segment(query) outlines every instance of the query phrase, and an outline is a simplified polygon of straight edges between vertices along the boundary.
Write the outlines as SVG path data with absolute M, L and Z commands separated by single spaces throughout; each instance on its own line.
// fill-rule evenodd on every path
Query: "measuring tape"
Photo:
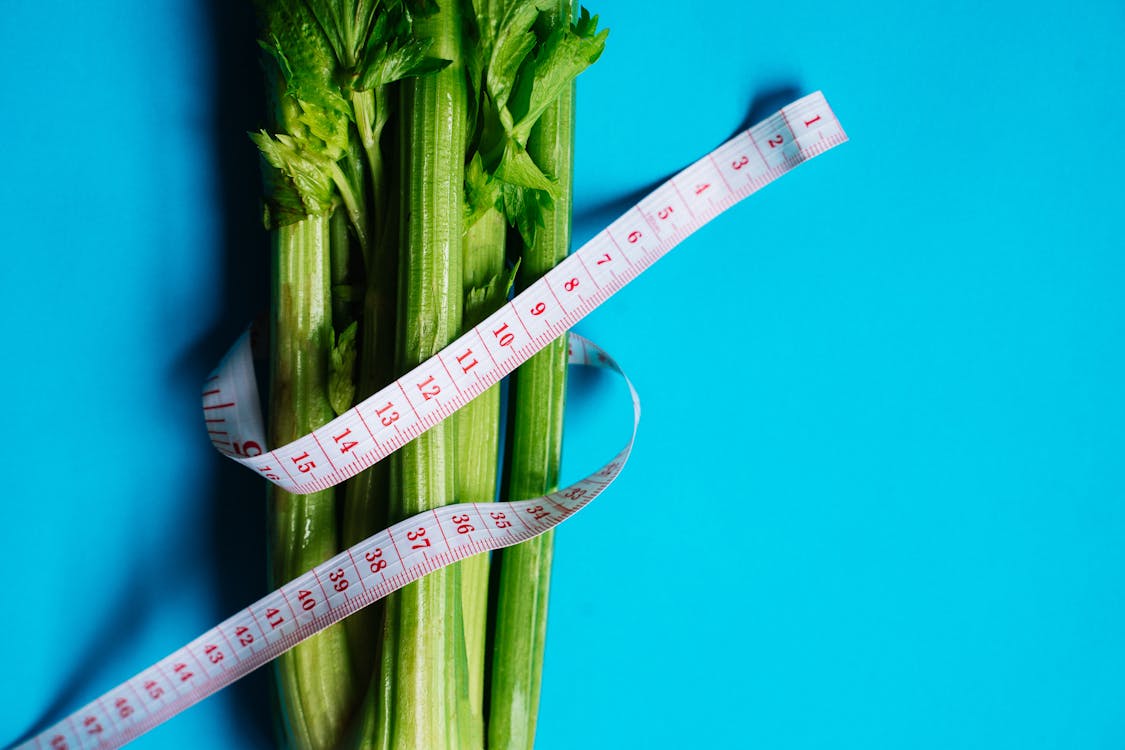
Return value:
M 324 489 L 359 473 L 433 427 L 561 335 L 704 224 L 806 160 L 848 140 L 820 91 L 794 102 L 761 123 L 730 140 L 667 181 L 518 296 L 428 360 L 339 417 L 290 444 L 270 449 L 266 446 L 248 334 L 235 345 L 204 385 L 202 412 L 215 448 L 290 492 L 302 494 Z M 121 746 L 280 655 L 304 639 L 432 571 L 472 555 L 517 544 L 553 528 L 597 497 L 619 474 L 633 446 L 633 439 L 601 470 L 549 495 L 518 502 L 449 505 L 408 518 L 348 549 L 281 587 L 15 749 L 72 750 Z M 606 352 L 571 332 L 569 361 L 624 373 Z M 638 396 L 626 377 L 633 400 L 635 437 L 640 410 Z

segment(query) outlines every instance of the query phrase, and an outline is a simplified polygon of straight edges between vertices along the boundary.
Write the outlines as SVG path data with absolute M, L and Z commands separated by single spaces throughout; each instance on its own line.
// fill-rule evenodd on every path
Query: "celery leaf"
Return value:
M 328 399 L 333 410 L 338 416 L 353 407 L 355 394 L 355 367 L 357 356 L 357 348 L 356 337 L 358 322 L 352 322 L 344 331 L 339 334 L 330 355 L 330 371 L 328 383 Z
M 554 184 L 541 172 L 523 146 L 512 139 L 506 143 L 504 151 L 495 172 L 497 178 L 507 183 L 521 187 L 545 191 L 551 194 L 554 190 Z
M 494 275 L 482 285 L 470 288 L 465 292 L 464 311 L 464 327 L 471 327 L 477 324 L 505 303 L 514 285 L 520 261 L 518 259 L 513 266 Z
M 573 82 L 578 75 L 597 60 L 603 52 L 608 30 L 597 31 L 597 16 L 591 17 L 584 7 L 579 21 L 568 28 L 562 27 L 552 32 L 537 51 L 534 61 L 534 78 L 531 84 L 527 111 L 521 115 L 518 122 L 510 132 L 520 143 L 525 143 L 533 126 L 542 114 Z
M 503 210 L 503 197 L 500 183 L 487 174 L 483 166 L 481 155 L 477 151 L 466 167 L 465 174 L 465 212 L 464 225 L 466 230 L 474 224 L 491 209 Z
M 295 190 L 306 215 L 321 215 L 330 212 L 334 205 L 334 187 L 329 168 L 333 162 L 324 155 L 303 147 L 300 140 L 285 134 L 271 136 L 265 130 L 250 134 L 251 139 L 257 144 L 266 162 L 287 179 L 280 183 L 276 176 L 267 175 L 267 182 L 275 186 L 288 184 Z M 282 195 L 280 207 L 293 207 L 292 196 Z
M 510 5 L 503 21 L 498 27 L 485 74 L 487 90 L 492 99 L 502 124 L 507 130 L 511 124 L 511 116 L 507 111 L 507 102 L 514 87 L 519 70 L 535 45 L 537 41 L 532 29 L 541 9 L 539 2 L 519 2 Z
M 531 246 L 538 229 L 544 226 L 544 210 L 554 204 L 551 195 L 545 191 L 529 189 L 509 183 L 502 183 L 504 206 L 504 213 L 509 223 L 517 229 L 526 245 Z

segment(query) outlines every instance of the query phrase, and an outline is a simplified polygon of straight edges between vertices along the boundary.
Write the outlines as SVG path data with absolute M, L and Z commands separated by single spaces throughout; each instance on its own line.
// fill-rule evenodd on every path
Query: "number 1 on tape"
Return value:
M 724 144 L 668 180 L 524 292 L 427 361 L 338 418 L 288 445 L 270 448 L 266 445 L 247 335 L 238 342 L 204 386 L 202 412 L 216 449 L 291 492 L 306 493 L 329 487 L 359 473 L 456 411 L 572 326 L 701 226 L 806 160 L 848 140 L 823 96 L 818 92 L 801 99 Z M 619 474 L 633 445 L 631 441 L 599 471 L 550 495 L 518 502 L 452 505 L 413 516 L 355 545 L 263 598 L 15 749 L 58 750 L 119 747 L 273 659 L 302 640 L 431 571 L 468 556 L 516 544 L 553 528 L 597 497 Z M 621 370 L 608 354 L 583 338 L 570 333 L 570 362 Z M 639 403 L 630 383 L 634 406 L 634 436 L 639 415 Z M 424 537 L 432 544 L 401 544 Z

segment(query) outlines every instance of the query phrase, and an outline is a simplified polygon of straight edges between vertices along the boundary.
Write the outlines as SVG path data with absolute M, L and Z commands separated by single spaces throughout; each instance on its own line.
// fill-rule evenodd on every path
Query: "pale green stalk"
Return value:
M 272 364 L 269 444 L 281 446 L 328 422 L 333 416 L 327 397 L 328 357 L 332 342 L 328 216 L 310 216 L 303 220 L 274 229 Z M 303 750 L 327 750 L 334 747 L 351 710 L 352 683 L 350 661 L 343 626 L 334 625 L 282 655 L 274 664 L 289 746 Z M 335 490 L 293 496 L 272 485 L 269 500 L 271 576 L 273 586 L 281 585 L 332 556 L 337 551 Z M 297 464 L 285 468 L 298 471 Z
M 489 750 L 531 750 L 534 743 L 544 652 L 553 537 L 552 531 L 502 552 L 492 668 L 488 740 Z M 557 489 L 560 465 L 567 354 L 565 337 L 554 341 L 519 368 L 513 378 L 511 406 L 513 414 L 506 497 L 514 501 L 539 496 Z M 528 142 L 528 152 L 537 166 L 557 180 L 553 206 L 543 212 L 544 226 L 536 232 L 534 242 L 523 251 L 516 287 L 526 288 L 564 258 L 569 250 L 572 189 L 574 90 L 571 85 L 540 117 Z M 561 0 L 540 19 L 552 26 L 571 23 L 572 12 L 569 0 Z
M 356 402 L 361 401 L 392 380 L 394 375 L 396 251 L 394 228 L 388 220 L 390 192 L 381 142 L 383 129 L 387 119 L 389 87 L 353 92 L 351 99 L 355 120 L 354 129 L 366 158 L 370 200 L 368 244 L 364 259 L 366 279 L 362 295 L 358 376 Z M 346 547 L 352 545 L 385 527 L 388 517 L 389 463 L 381 462 L 346 482 L 344 490 L 343 540 Z M 357 673 L 365 675 L 374 674 L 378 626 L 382 618 L 382 604 L 348 617 L 346 624 Z
M 491 387 L 460 410 L 456 416 L 457 454 L 456 475 L 457 503 L 485 503 L 494 501 L 497 489 L 500 434 L 500 389 L 498 384 Z M 463 276 L 466 293 L 464 310 L 465 328 L 475 325 L 502 304 L 507 287 L 504 270 L 504 249 L 507 226 L 503 215 L 493 207 L 479 217 L 465 233 Z M 468 678 L 470 734 L 473 738 L 473 747 L 484 747 L 483 695 L 485 674 L 489 571 L 489 555 L 479 554 L 462 561 L 462 598 Z M 476 528 L 478 534 L 487 535 L 488 529 Z M 472 523 L 479 528 L 479 520 L 474 518 Z
M 466 90 L 461 58 L 461 16 L 456 2 L 444 3 L 436 14 L 414 20 L 417 37 L 434 39 L 430 54 L 453 62 L 440 72 L 402 83 L 400 144 L 404 177 L 399 274 L 397 365 L 401 373 L 434 355 L 460 331 L 462 296 L 461 283 L 463 166 L 466 137 Z M 464 635 L 454 625 L 459 619 L 458 569 L 453 566 L 436 571 L 388 597 L 380 667 L 381 705 L 374 746 L 399 750 L 455 750 L 460 748 L 457 718 L 465 671 L 464 652 L 456 640 Z M 438 424 L 391 457 L 391 516 L 397 520 L 454 501 L 453 424 Z M 428 533 L 441 536 L 435 526 Z

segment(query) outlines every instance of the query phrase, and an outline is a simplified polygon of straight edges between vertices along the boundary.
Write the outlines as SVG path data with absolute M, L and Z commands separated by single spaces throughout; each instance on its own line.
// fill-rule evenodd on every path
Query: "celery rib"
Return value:
M 546 637 L 547 608 L 553 547 L 553 531 L 502 551 L 492 667 L 488 741 L 490 750 L 531 750 L 534 740 Z M 566 338 L 559 338 L 519 367 L 513 378 L 511 406 L 513 414 L 506 496 L 513 501 L 529 498 L 557 490 L 560 466 L 567 359 Z M 516 286 L 526 288 L 567 256 L 570 240 L 575 95 L 573 85 L 547 108 L 531 132 L 527 149 L 537 166 L 557 180 L 554 204 L 543 212 L 544 226 L 537 231 L 533 242 L 524 249 Z M 569 0 L 559 0 L 543 18 L 553 27 L 571 22 L 573 12 Z
M 461 321 L 462 294 L 461 283 L 463 161 L 466 133 L 466 93 L 463 69 L 460 62 L 461 18 L 457 3 L 444 3 L 435 14 L 415 19 L 415 32 L 420 38 L 433 39 L 431 53 L 453 63 L 437 73 L 402 82 L 400 145 L 404 181 L 400 248 L 398 330 L 396 361 L 400 373 L 434 355 L 458 333 Z M 396 749 L 439 750 L 458 748 L 458 675 L 465 667 L 457 661 L 459 632 L 452 625 L 459 617 L 458 570 L 455 565 L 435 571 L 388 598 L 379 681 L 384 693 L 374 745 Z M 454 501 L 453 424 L 442 422 L 403 448 L 391 458 L 391 516 L 395 520 Z
M 332 419 L 333 414 L 327 398 L 328 356 L 332 343 L 328 216 L 309 216 L 304 220 L 275 229 L 273 313 L 270 444 L 283 445 Z M 290 746 L 302 750 L 327 750 L 334 747 L 351 710 L 352 683 L 349 652 L 343 627 L 337 623 L 279 657 L 274 666 Z M 281 585 L 333 555 L 337 548 L 335 491 L 331 489 L 307 495 L 292 495 L 270 484 L 270 569 L 273 585 Z

